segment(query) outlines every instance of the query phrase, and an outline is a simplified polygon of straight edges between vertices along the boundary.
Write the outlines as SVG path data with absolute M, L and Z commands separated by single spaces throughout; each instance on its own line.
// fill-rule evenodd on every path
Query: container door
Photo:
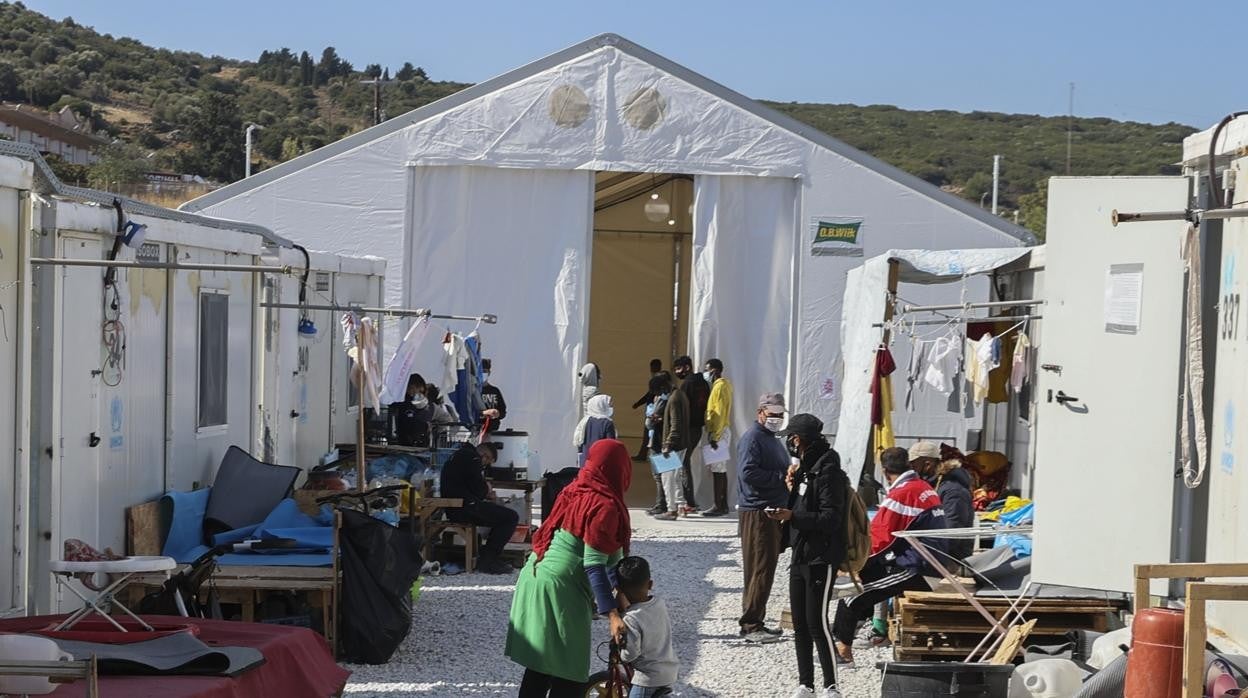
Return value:
M 16 552 L 15 531 L 25 531 L 25 525 L 15 517 L 14 500 L 20 445 L 18 398 L 21 375 L 19 369 L 19 294 L 16 282 L 19 268 L 18 242 L 22 220 L 19 210 L 21 200 L 16 189 L 0 187 L 0 281 L 0 336 L 0 384 L 8 388 L 0 391 L 0 503 L 0 512 L 6 512 L 0 526 L 0 617 L 23 605 L 18 595 L 24 593 L 25 581 L 20 570 L 15 574 Z
M 1170 561 L 1180 370 L 1184 277 L 1180 243 L 1186 225 L 1180 221 L 1111 225 L 1111 211 L 1182 210 L 1188 202 L 1188 183 L 1184 177 L 1143 178 L 1051 179 L 1049 192 L 1046 276 L 1049 303 L 1043 308 L 1045 343 L 1039 348 L 1037 441 L 1035 475 L 1036 528 L 1032 574 L 1034 582 L 1130 592 L 1134 564 Z
M 65 538 L 75 538 L 97 546 L 101 532 L 101 455 L 108 447 L 100 422 L 100 396 L 102 371 L 101 336 L 102 282 L 104 270 L 93 267 L 61 267 L 60 320 L 58 324 L 60 368 L 60 422 L 56 442 L 60 444 L 59 457 L 54 460 L 51 555 L 60 556 Z M 101 259 L 102 253 L 99 239 L 63 237 L 62 256 L 66 258 Z M 53 601 L 53 610 L 67 610 L 81 604 L 71 594 Z

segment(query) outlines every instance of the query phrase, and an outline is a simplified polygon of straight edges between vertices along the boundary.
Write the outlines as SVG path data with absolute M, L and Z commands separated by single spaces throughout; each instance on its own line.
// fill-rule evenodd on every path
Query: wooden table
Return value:
M 334 581 L 335 571 L 333 567 L 309 567 L 242 565 L 218 565 L 207 585 L 215 590 L 221 603 L 239 604 L 242 609 L 242 622 L 254 622 L 258 593 L 275 591 L 307 592 L 310 599 L 318 599 L 322 614 L 323 633 L 331 647 L 335 647 L 334 598 Z M 150 591 L 158 590 L 166 580 L 164 573 L 134 574 L 126 589 L 131 604 L 136 604 Z
M 534 519 L 533 512 L 533 494 L 545 485 L 545 479 L 531 480 L 502 480 L 486 479 L 487 483 L 495 490 L 519 491 L 524 493 L 525 505 L 528 516 L 520 523 L 532 525 Z

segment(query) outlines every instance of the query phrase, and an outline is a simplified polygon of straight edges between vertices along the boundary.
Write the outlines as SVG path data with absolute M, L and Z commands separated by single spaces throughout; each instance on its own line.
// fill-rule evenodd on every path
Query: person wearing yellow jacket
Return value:
M 706 432 L 709 445 L 714 449 L 729 449 L 731 440 L 730 425 L 733 395 L 733 387 L 730 381 L 723 377 L 724 366 L 721 360 L 713 357 L 704 365 L 704 378 L 711 387 L 711 392 L 708 399 L 706 415 Z M 702 512 L 703 516 L 722 516 L 728 514 L 728 479 L 727 475 L 730 459 L 725 458 L 719 462 L 707 464 L 712 475 L 714 491 L 714 505 Z

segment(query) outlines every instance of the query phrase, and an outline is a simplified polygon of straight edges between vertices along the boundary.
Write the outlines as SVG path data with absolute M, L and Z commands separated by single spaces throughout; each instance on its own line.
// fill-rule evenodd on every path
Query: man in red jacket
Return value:
M 944 513 L 939 496 L 910 466 L 907 450 L 900 448 L 890 448 L 881 453 L 880 462 L 888 487 L 887 494 L 871 522 L 872 553 L 861 573 L 863 591 L 857 595 L 839 600 L 833 628 L 837 654 L 842 662 L 852 662 L 852 644 L 858 623 L 871 617 L 875 604 L 908 591 L 929 590 L 923 575 L 930 572 L 923 558 L 908 542 L 893 535 L 897 531 L 942 529 L 946 527 Z M 924 539 L 924 546 L 943 551 L 944 543 L 940 538 Z

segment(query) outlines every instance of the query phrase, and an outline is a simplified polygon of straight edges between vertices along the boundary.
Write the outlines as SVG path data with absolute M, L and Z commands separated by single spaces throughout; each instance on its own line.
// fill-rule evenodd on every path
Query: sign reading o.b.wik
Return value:
M 812 245 L 811 254 L 817 256 L 837 256 L 860 257 L 864 255 L 861 239 L 864 219 L 860 217 L 811 217 Z

